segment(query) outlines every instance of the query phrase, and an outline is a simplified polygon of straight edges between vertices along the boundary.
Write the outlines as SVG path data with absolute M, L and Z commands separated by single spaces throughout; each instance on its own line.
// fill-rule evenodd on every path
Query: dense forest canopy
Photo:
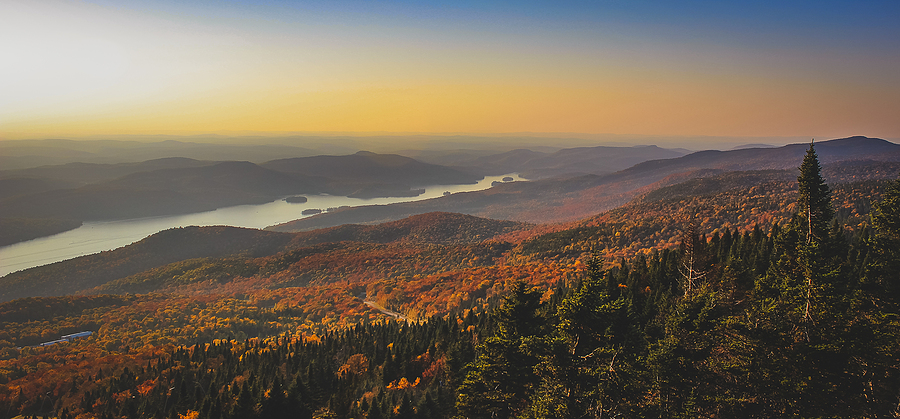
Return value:
M 795 184 L 770 173 L 744 173 L 679 184 L 614 211 L 564 226 L 535 226 L 437 214 L 377 228 L 345 228 L 308 234 L 233 232 L 217 229 L 215 235 L 238 234 L 253 241 L 241 254 L 222 256 L 216 249 L 199 251 L 193 259 L 141 264 L 131 250 L 128 269 L 101 281 L 89 279 L 116 258 L 84 260 L 77 295 L 20 298 L 0 304 L 0 417 L 39 416 L 66 418 L 229 418 L 328 417 L 345 418 L 832 417 L 895 417 L 900 414 L 900 280 L 900 179 L 885 182 L 869 179 L 827 185 L 814 145 L 808 146 Z M 18 281 L 67 280 L 65 269 L 48 267 Z M 86 329 L 95 332 L 88 337 L 43 347 L 34 346 Z M 203 229 L 189 232 L 197 244 L 206 243 Z M 165 247 L 158 236 L 144 244 Z M 322 242 L 322 237 L 340 237 L 346 241 Z M 241 250 L 240 240 L 225 245 Z

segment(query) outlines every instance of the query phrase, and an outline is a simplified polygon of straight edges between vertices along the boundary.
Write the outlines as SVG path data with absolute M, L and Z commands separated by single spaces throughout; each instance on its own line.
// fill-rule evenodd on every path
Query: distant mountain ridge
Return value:
M 178 140 L 168 139 L 162 141 L 158 139 L 171 137 L 155 137 L 156 141 L 112 140 L 76 140 L 56 139 L 34 140 L 16 140 L 0 142 L 0 167 L 8 169 L 23 169 L 49 165 L 63 165 L 74 162 L 98 164 L 118 164 L 168 158 L 182 158 L 206 161 L 248 160 L 254 162 L 262 162 L 278 158 L 316 155 L 317 151 L 309 148 L 275 144 L 224 144 L 193 142 L 193 137 L 182 137 Z
M 308 176 L 317 176 L 349 183 L 392 183 L 411 184 L 408 186 L 423 186 L 435 184 L 452 184 L 475 183 L 483 177 L 448 167 L 421 162 L 411 158 L 393 154 L 378 154 L 365 151 L 361 151 L 351 155 L 337 156 L 315 156 L 274 160 L 261 164 L 262 167 L 280 172 Z
M 48 179 L 73 183 L 77 186 L 108 181 L 135 173 L 166 169 L 186 168 L 208 166 L 218 162 L 212 161 L 204 161 L 177 157 L 146 160 L 138 163 L 103 164 L 99 163 L 70 163 L 59 165 L 49 165 L 24 169 L 12 170 L 0 170 L 0 179 L 28 178 L 33 179 Z
M 615 172 L 647 160 L 674 158 L 684 156 L 683 152 L 661 148 L 654 145 L 648 146 L 622 147 L 583 147 L 564 149 L 545 157 L 538 158 L 528 162 L 522 170 L 526 178 L 543 178 L 574 173 L 597 174 L 602 174 Z
M 720 151 L 714 150 L 700 151 L 678 158 L 662 160 L 653 160 L 637 164 L 620 172 L 618 176 L 627 176 L 643 172 L 657 173 L 662 172 L 671 173 L 693 169 L 708 168 L 727 170 L 747 170 L 792 169 L 798 166 L 810 144 L 791 144 L 776 148 L 757 148 Z M 852 160 L 893 161 L 900 160 L 900 145 L 881 139 L 858 136 L 846 138 L 815 142 L 815 148 L 821 164 Z
M 653 189 L 675 184 L 697 177 L 700 172 L 712 169 L 720 171 L 774 170 L 796 170 L 809 144 L 793 144 L 771 149 L 747 149 L 723 151 L 702 151 L 675 158 L 646 161 L 615 173 L 603 175 L 588 175 L 504 184 L 484 191 L 473 192 L 422 201 L 381 206 L 350 208 L 269 227 L 275 231 L 303 231 L 350 223 L 368 223 L 389 221 L 431 211 L 446 211 L 464 213 L 482 217 L 534 223 L 566 222 L 581 219 L 623 205 L 636 197 Z M 856 136 L 814 143 L 821 163 L 826 164 L 856 162 L 900 162 L 900 145 L 880 139 Z M 897 173 L 881 173 L 882 178 L 895 178 Z
M 654 145 L 625 147 L 599 146 L 566 148 L 550 153 L 533 151 L 529 149 L 518 149 L 496 154 L 455 161 L 455 165 L 468 168 L 473 171 L 494 175 L 517 172 L 523 177 L 531 179 L 539 179 L 566 175 L 570 176 L 578 174 L 602 174 L 615 172 L 647 160 L 670 158 L 682 156 L 686 153 L 680 150 L 666 149 Z
M 24 228 L 2 230 L 9 233 L 4 243 L 8 244 L 77 227 L 79 222 L 135 218 L 207 211 L 229 206 L 267 203 L 288 195 L 323 193 L 363 198 L 419 195 L 423 191 L 410 189 L 415 185 L 477 183 L 481 176 L 442 166 L 424 163 L 403 156 L 360 152 L 344 156 L 323 156 L 276 160 L 260 165 L 245 161 L 214 162 L 180 158 L 165 158 L 136 163 L 105 164 L 79 163 L 0 171 L 0 221 L 13 219 Z
M 615 216 L 596 209 L 597 205 L 608 205 L 612 208 L 643 194 L 642 198 L 633 202 L 635 209 L 645 204 L 663 209 L 666 202 L 700 194 L 713 194 L 728 190 L 745 190 L 755 184 L 789 183 L 795 178 L 792 168 L 736 172 L 706 168 L 666 174 L 670 171 L 694 167 L 695 157 L 681 158 L 682 164 L 651 164 L 649 170 L 632 169 L 608 176 L 589 175 L 540 181 L 503 184 L 485 191 L 456 194 L 447 197 L 405 204 L 344 209 L 286 224 L 272 230 L 297 231 L 330 222 L 353 219 L 369 224 L 373 219 L 389 221 L 391 217 L 406 214 L 407 218 L 378 225 L 343 225 L 314 231 L 289 234 L 228 227 L 210 227 L 167 230 L 120 249 L 30 269 L 0 278 L 0 300 L 39 295 L 56 295 L 92 289 L 114 280 L 166 264 L 193 258 L 271 255 L 291 249 L 334 242 L 429 244 L 453 244 L 482 242 L 498 236 L 514 235 L 533 227 L 520 222 L 492 220 L 461 214 L 434 212 L 418 215 L 414 212 L 437 207 L 512 214 L 589 214 L 574 225 Z M 900 160 L 886 162 L 862 159 L 874 156 L 856 140 L 850 139 L 825 146 L 834 157 L 842 153 L 855 159 L 824 164 L 823 172 L 830 181 L 863 181 L 895 178 L 900 170 Z M 898 145 L 875 141 L 872 149 L 889 158 Z M 728 163 L 732 160 L 718 158 L 713 164 Z M 782 164 L 776 160 L 767 164 Z M 783 159 L 792 158 L 789 152 Z M 789 191 L 789 185 L 781 188 Z
M 360 152 L 345 156 L 319 156 L 275 160 L 259 165 L 248 162 L 213 162 L 174 158 L 114 165 L 74 164 L 0 172 L 0 184 L 10 193 L 0 196 L 0 218 L 27 220 L 22 226 L 41 226 L 33 232 L 18 232 L 15 241 L 78 225 L 78 221 L 132 218 L 204 211 L 231 205 L 264 203 L 288 194 L 323 193 L 361 197 L 417 195 L 410 187 L 425 184 L 472 183 L 481 176 L 461 170 L 432 164 L 397 155 Z M 698 152 L 674 158 L 647 160 L 615 173 L 578 175 L 572 173 L 602 172 L 606 160 L 625 165 L 632 158 L 645 160 L 655 154 L 682 153 L 655 147 L 584 147 L 559 150 L 551 154 L 522 150 L 475 158 L 483 166 L 502 172 L 517 167 L 536 176 L 558 176 L 553 179 L 503 184 L 482 192 L 458 194 L 421 202 L 343 209 L 277 226 L 274 230 L 303 231 L 345 224 L 372 224 L 435 211 L 454 212 L 492 218 L 534 223 L 573 221 L 619 206 L 647 191 L 697 177 L 700 170 L 794 170 L 809 144 L 793 144 L 782 147 Z M 851 161 L 900 161 L 900 145 L 879 139 L 858 136 L 815 143 L 822 164 Z M 62 184 L 90 183 L 75 189 L 50 189 Z M 39 189 L 33 194 L 21 193 L 30 186 Z

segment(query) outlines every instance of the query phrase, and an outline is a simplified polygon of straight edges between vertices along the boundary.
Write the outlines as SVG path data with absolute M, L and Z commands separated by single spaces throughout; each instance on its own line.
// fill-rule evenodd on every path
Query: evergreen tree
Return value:
M 253 398 L 251 391 L 248 385 L 245 383 L 241 385 L 236 401 L 229 412 L 228 417 L 238 419 L 248 419 L 256 417 L 256 403 Z
M 369 407 L 366 415 L 366 419 L 382 419 L 383 417 L 381 408 L 379 403 L 374 399 Z
M 401 401 L 394 416 L 397 419 L 414 419 L 415 415 L 415 412 L 411 402 L 408 394 L 404 394 L 401 399 Z
M 889 304 L 894 305 L 900 302 L 900 280 L 897 280 L 897 272 L 900 272 L 900 178 L 890 182 L 885 189 L 881 202 L 875 205 L 871 218 L 874 229 L 874 236 L 872 240 L 872 255 L 868 275 L 871 281 L 883 292 L 883 296 Z
M 821 169 L 812 141 L 800 167 L 800 174 L 798 178 L 799 189 L 798 200 L 798 214 L 805 225 L 804 231 L 807 243 L 817 240 L 821 241 L 827 238 L 830 223 L 833 216 L 833 211 L 830 198 L 830 190 L 821 175 Z
M 833 217 L 828 186 L 824 182 L 813 144 L 809 148 L 800 168 L 797 210 L 787 228 L 781 230 L 775 240 L 773 257 L 776 261 L 763 279 L 756 284 L 755 294 L 763 313 L 781 333 L 787 333 L 796 341 L 811 341 L 815 331 L 830 322 L 828 318 L 834 311 L 830 304 L 834 303 L 839 266 L 834 263 L 835 247 L 834 239 L 830 234 L 829 226 Z
M 684 281 L 683 290 L 685 295 L 689 295 L 694 289 L 700 285 L 699 282 L 705 278 L 709 272 L 707 271 L 709 260 L 705 242 L 698 235 L 696 222 L 690 219 L 682 236 L 682 256 L 680 270 Z
M 634 337 L 638 334 L 634 326 L 636 316 L 631 311 L 630 292 L 619 293 L 618 298 L 612 298 L 606 291 L 605 272 L 599 271 L 599 262 L 595 260 L 589 263 L 589 276 L 560 303 L 553 320 L 556 326 L 553 335 L 543 340 L 544 347 L 540 357 L 541 361 L 534 369 L 542 380 L 532 399 L 526 416 L 538 418 L 561 418 L 603 416 L 616 413 L 618 409 L 629 397 L 629 377 L 631 370 L 631 361 L 638 355 Z
M 538 312 L 541 307 L 539 290 L 531 289 L 523 282 L 517 282 L 502 306 L 496 308 L 493 314 L 497 322 L 497 331 L 494 336 L 488 337 L 479 348 L 480 353 L 476 361 L 467 366 L 468 372 L 459 389 L 457 408 L 463 416 L 474 418 L 506 418 L 513 417 L 524 408 L 537 379 L 534 373 L 534 366 L 538 363 L 538 359 L 529 347 L 535 344 L 533 337 L 541 332 L 543 321 Z
M 871 216 L 874 229 L 870 237 L 861 244 L 868 250 L 861 272 L 860 285 L 851 306 L 855 314 L 850 329 L 852 339 L 847 348 L 853 358 L 849 370 L 860 398 L 859 405 L 870 417 L 900 417 L 900 402 L 896 389 L 900 387 L 900 367 L 896 362 L 900 349 L 900 284 L 898 277 L 900 270 L 900 179 L 896 179 L 887 185 L 881 202 L 875 205 Z

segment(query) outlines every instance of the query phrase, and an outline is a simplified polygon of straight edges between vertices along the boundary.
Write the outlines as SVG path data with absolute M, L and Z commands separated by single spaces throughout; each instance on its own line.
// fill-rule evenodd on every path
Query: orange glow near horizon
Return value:
M 454 32 L 417 25 L 395 27 L 383 22 L 350 25 L 343 21 L 279 26 L 275 20 L 222 21 L 167 14 L 150 14 L 58 0 L 35 8 L 24 2 L 11 2 L 5 11 L 22 18 L 18 24 L 0 30 L 0 44 L 12 53 L 15 63 L 0 70 L 0 139 L 104 135 L 254 132 L 361 132 L 474 133 L 553 132 L 661 135 L 764 136 L 820 136 L 867 135 L 898 139 L 900 132 L 900 83 L 893 69 L 900 69 L 900 57 L 878 57 L 855 73 L 853 51 L 791 51 L 644 38 L 634 34 L 585 34 L 556 29 L 527 33 L 480 30 Z M 46 29 L 38 33 L 30 29 L 40 24 Z
M 688 83 L 671 83 L 664 86 L 640 86 L 640 82 L 608 87 L 485 85 L 429 85 L 389 88 L 364 88 L 302 92 L 224 92 L 118 107 L 97 107 L 83 113 L 77 111 L 33 118 L 2 124 L 7 138 L 27 138 L 38 134 L 53 136 L 79 136 L 125 134 L 173 134 L 251 132 L 456 132 L 479 133 L 538 132 L 616 133 L 658 135 L 797 136 L 810 135 L 835 136 L 860 134 L 889 137 L 900 130 L 897 119 L 892 117 L 891 97 L 824 91 L 792 96 L 784 91 L 762 92 L 754 88 L 743 89 L 739 86 L 724 86 L 719 90 Z M 848 114 L 839 103 L 848 101 L 864 104 Z

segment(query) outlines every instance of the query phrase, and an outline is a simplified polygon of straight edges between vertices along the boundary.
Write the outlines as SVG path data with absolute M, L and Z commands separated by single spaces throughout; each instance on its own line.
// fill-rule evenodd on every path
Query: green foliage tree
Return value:
M 555 325 L 554 333 L 544 340 L 544 351 L 540 356 L 541 362 L 534 369 L 542 381 L 532 398 L 528 413 L 528 417 L 551 418 L 589 417 L 622 414 L 620 407 L 626 404 L 629 397 L 635 396 L 632 384 L 634 372 L 632 364 L 641 351 L 629 293 L 621 293 L 615 298 L 609 295 L 606 273 L 599 269 L 599 262 L 595 259 L 589 263 L 589 275 L 560 302 L 553 318 Z
M 833 216 L 833 210 L 830 198 L 830 191 L 821 174 L 821 168 L 812 141 L 800 167 L 800 174 L 798 178 L 799 193 L 797 203 L 797 213 L 802 218 L 805 229 L 806 241 L 811 242 L 815 240 L 821 241 L 827 239 L 830 223 Z
M 871 216 L 874 233 L 872 240 L 872 248 L 873 252 L 872 259 L 869 264 L 872 278 L 881 287 L 885 297 L 894 298 L 892 304 L 896 304 L 898 295 L 900 291 L 900 281 L 896 280 L 896 275 L 900 270 L 900 178 L 892 181 L 886 186 L 881 202 L 875 205 Z
M 683 288 L 685 295 L 689 295 L 709 273 L 708 269 L 709 257 L 706 247 L 706 243 L 701 239 L 697 231 L 697 226 L 696 221 L 692 219 L 688 223 L 682 235 L 682 256 L 680 270 L 684 280 L 682 289 Z
M 478 358 L 472 363 L 460 387 L 456 407 L 463 416 L 471 418 L 508 418 L 513 417 L 523 410 L 527 402 L 528 397 L 537 381 L 533 371 L 539 360 L 531 348 L 537 344 L 536 339 L 542 332 L 544 321 L 539 313 L 541 292 L 520 281 L 515 284 L 504 304 L 495 309 L 493 315 L 496 320 L 496 333 L 488 338 L 480 345 Z

